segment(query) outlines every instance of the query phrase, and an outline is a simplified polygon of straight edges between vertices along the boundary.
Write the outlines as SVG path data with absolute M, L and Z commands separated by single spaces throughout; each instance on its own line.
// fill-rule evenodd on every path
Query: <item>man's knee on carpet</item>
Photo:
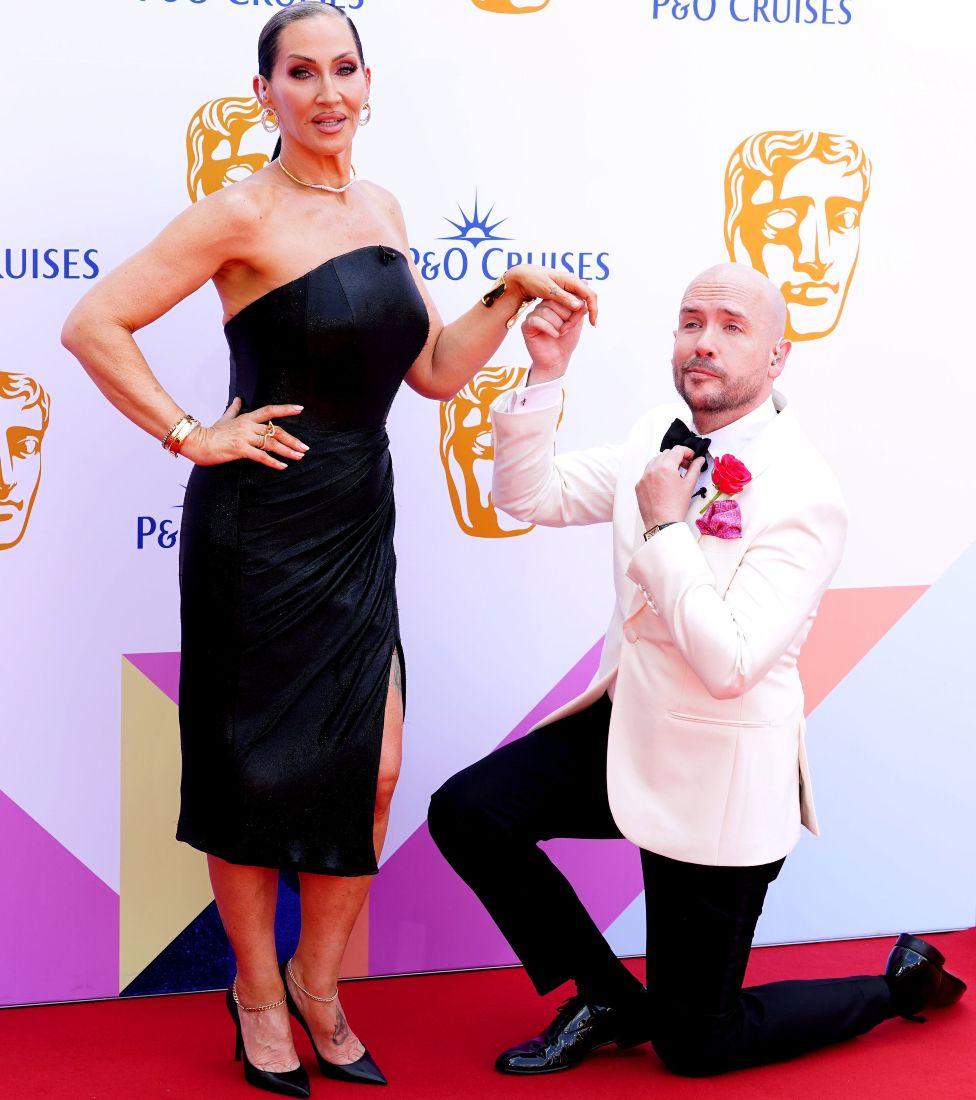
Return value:
M 727 1017 L 700 1016 L 692 1013 L 684 1013 L 658 1025 L 652 1040 L 653 1049 L 667 1069 L 676 1075 L 690 1077 L 705 1077 L 723 1073 L 733 1067 L 735 1049 L 734 1036 L 738 1026 L 733 1014 Z

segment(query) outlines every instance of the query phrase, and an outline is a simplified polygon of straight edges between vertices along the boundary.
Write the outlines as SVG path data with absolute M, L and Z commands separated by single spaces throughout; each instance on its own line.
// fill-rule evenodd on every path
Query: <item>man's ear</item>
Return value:
M 792 342 L 782 337 L 771 351 L 769 374 L 771 378 L 775 379 L 781 374 L 785 367 L 787 360 L 792 349 Z

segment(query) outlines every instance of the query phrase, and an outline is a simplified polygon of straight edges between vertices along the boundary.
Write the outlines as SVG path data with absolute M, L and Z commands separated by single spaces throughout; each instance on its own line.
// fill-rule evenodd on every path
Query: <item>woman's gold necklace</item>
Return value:
M 346 185 L 339 187 L 333 187 L 329 185 L 319 184 L 312 183 L 301 179 L 296 176 L 287 169 L 279 158 L 277 162 L 282 171 L 291 179 L 295 182 L 305 187 L 326 191 L 331 193 L 340 194 L 346 192 L 356 181 L 356 174 L 354 166 L 350 165 L 351 177 L 349 181 Z

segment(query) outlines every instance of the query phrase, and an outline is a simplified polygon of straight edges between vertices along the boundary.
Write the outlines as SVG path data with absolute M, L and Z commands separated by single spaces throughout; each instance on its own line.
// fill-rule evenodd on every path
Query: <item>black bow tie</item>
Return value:
M 662 451 L 678 446 L 683 446 L 693 451 L 696 458 L 705 458 L 711 442 L 710 438 L 704 438 L 695 434 L 681 419 L 675 419 L 667 431 L 662 441 L 661 447 Z M 704 471 L 708 469 L 707 457 L 702 469 Z

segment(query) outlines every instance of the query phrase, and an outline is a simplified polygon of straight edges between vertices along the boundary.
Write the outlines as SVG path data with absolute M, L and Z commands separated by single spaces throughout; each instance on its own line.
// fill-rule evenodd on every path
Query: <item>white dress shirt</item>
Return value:
M 741 418 L 719 429 L 706 434 L 710 441 L 708 456 L 708 469 L 699 475 L 695 490 L 698 494 L 702 488 L 706 488 L 706 500 L 714 494 L 711 477 L 716 459 L 728 454 L 738 457 L 746 446 L 759 436 L 768 423 L 777 415 L 772 396 L 759 406 Z M 562 378 L 516 389 L 508 411 L 518 412 L 533 411 L 558 405 L 562 399 Z M 698 434 L 705 436 L 695 424 L 691 411 L 684 421 Z M 649 454 L 648 461 L 654 456 Z

